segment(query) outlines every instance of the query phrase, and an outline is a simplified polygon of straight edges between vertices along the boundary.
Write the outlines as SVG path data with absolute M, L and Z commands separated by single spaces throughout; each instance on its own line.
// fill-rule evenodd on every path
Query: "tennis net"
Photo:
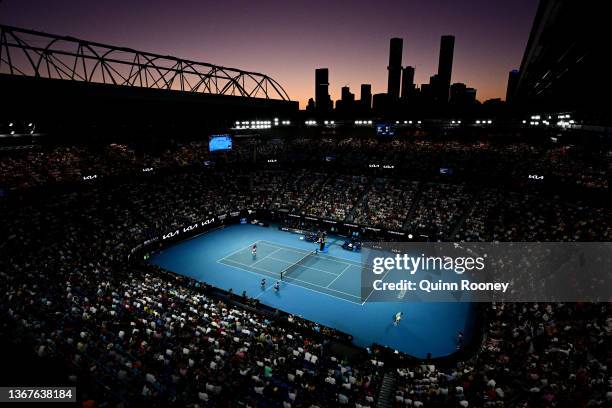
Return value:
M 301 258 L 296 262 L 283 270 L 280 272 L 280 276 L 281 280 L 285 280 L 288 276 L 289 275 L 294 272 L 302 266 L 304 266 L 308 261 L 314 257 L 315 257 L 317 251 L 316 250 L 306 254 L 305 256 Z

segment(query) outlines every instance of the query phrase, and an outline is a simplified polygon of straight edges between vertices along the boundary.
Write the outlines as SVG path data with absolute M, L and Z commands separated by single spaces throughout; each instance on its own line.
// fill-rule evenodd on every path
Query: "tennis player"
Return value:
M 266 280 L 267 279 L 263 278 L 262 277 L 261 282 L 260 284 L 262 289 L 265 289 L 266 284 Z
M 278 281 L 276 281 L 274 285 L 274 289 L 277 293 L 280 289 L 280 282 Z
M 253 258 L 256 258 L 257 250 L 257 245 L 255 244 L 253 244 L 252 250 L 252 254 Z
M 403 316 L 403 312 L 397 312 L 394 316 L 393 323 L 395 326 L 399 326 L 401 320 Z

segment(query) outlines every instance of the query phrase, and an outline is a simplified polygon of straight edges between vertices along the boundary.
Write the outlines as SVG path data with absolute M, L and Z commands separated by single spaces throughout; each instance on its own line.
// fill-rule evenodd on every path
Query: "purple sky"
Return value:
M 416 66 L 415 83 L 424 83 L 436 72 L 440 35 L 453 33 L 456 37 L 452 82 L 463 82 L 478 89 L 478 100 L 499 97 L 504 98 L 508 71 L 519 67 L 537 6 L 537 0 L 469 0 L 387 1 L 256 0 L 188 1 L 123 0 L 86 1 L 82 0 L 0 0 L 0 23 L 7 24 L 107 43 L 265 73 L 280 82 L 292 99 L 298 100 L 303 109 L 308 98 L 314 96 L 314 68 L 327 66 L 330 70 L 330 92 L 334 100 L 339 97 L 341 87 L 348 84 L 358 96 L 360 83 L 372 83 L 373 93 L 386 92 L 386 85 L 389 39 L 395 36 L 404 38 L 403 64 Z

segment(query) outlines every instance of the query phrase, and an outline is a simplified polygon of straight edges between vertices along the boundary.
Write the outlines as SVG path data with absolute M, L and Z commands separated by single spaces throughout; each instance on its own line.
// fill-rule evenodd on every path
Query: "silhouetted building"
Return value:
M 313 99 L 314 98 L 309 98 L 306 108 L 306 111 L 309 112 L 314 112 L 315 110 L 315 103 Z
M 519 71 L 515 69 L 509 72 L 507 87 L 506 98 L 506 102 L 509 103 L 511 102 L 514 95 L 515 94 L 518 83 L 519 77 Z
M 421 84 L 421 102 L 428 103 L 435 101 L 436 97 L 436 92 L 438 88 L 438 78 L 437 74 L 430 76 L 429 84 Z
M 355 95 L 350 92 L 350 88 L 347 86 L 341 87 L 341 99 L 336 102 L 336 111 L 343 114 L 347 114 L 354 113 L 355 109 Z
M 345 86 L 341 88 L 341 100 L 346 103 L 350 103 L 354 102 L 355 98 L 354 94 L 350 92 L 350 88 L 347 86 Z
M 327 68 L 320 68 L 315 70 L 315 102 L 316 110 L 322 112 L 327 112 L 331 111 L 332 107 L 331 100 L 329 94 L 329 72 Z
M 400 86 L 402 66 L 402 56 L 403 40 L 400 38 L 392 38 L 390 41 L 390 48 L 388 70 L 388 88 L 387 93 L 391 99 L 398 99 L 400 95 Z
M 360 104 L 362 108 L 370 110 L 372 106 L 372 98 L 371 85 L 369 84 L 361 84 L 360 95 Z
M 475 104 L 476 102 L 476 89 L 472 88 L 467 88 L 466 91 L 466 99 L 468 102 L 469 103 Z
M 453 83 L 450 87 L 450 93 L 449 104 L 454 108 L 456 112 L 464 112 L 466 108 L 473 107 L 476 103 L 476 90 L 473 88 L 469 88 L 463 83 Z
M 402 71 L 402 79 L 401 98 L 405 100 L 409 98 L 414 92 L 414 75 L 415 71 L 413 66 L 406 66 Z
M 422 101 L 428 101 L 432 99 L 433 99 L 433 93 L 431 84 L 422 84 L 420 90 L 421 97 Z
M 502 113 L 505 107 L 505 103 L 499 98 L 493 98 L 487 100 L 483 102 L 479 109 L 482 114 L 488 117 L 496 117 Z
M 497 110 L 498 109 L 503 105 L 503 101 L 499 98 L 492 98 L 487 100 L 482 104 L 483 108 L 487 108 L 491 109 L 492 108 Z
M 610 99 L 612 92 L 612 81 L 608 52 L 610 45 L 609 18 L 609 2 L 603 1 L 583 2 L 572 0 L 540 0 L 519 71 L 519 78 L 512 104 L 526 115 L 541 112 L 571 112 L 578 117 L 589 118 L 589 122 L 608 125 L 612 124 L 612 106 Z
M 449 89 L 451 81 L 454 47 L 455 37 L 451 35 L 445 35 L 441 37 L 439 60 L 436 88 L 436 97 L 437 101 L 444 103 L 448 102 L 449 96 Z
M 389 99 L 388 94 L 384 93 L 381 93 L 373 95 L 373 110 L 379 114 L 386 113 L 389 107 Z
M 453 105 L 461 105 L 465 104 L 467 96 L 467 86 L 463 83 L 453 83 L 450 87 L 450 94 L 449 103 Z

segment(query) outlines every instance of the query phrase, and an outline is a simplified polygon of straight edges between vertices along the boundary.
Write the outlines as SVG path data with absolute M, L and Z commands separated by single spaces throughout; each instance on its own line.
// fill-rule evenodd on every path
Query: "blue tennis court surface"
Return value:
M 473 323 L 473 306 L 468 303 L 387 302 L 363 302 L 360 295 L 361 275 L 361 258 L 359 254 L 343 250 L 339 244 L 331 244 L 327 253 L 311 254 L 317 246 L 301 239 L 298 235 L 276 229 L 250 225 L 234 225 L 192 238 L 153 255 L 150 262 L 171 271 L 188 276 L 226 290 L 232 289 L 236 295 L 246 291 L 248 296 L 258 298 L 262 303 L 351 334 L 356 344 L 365 347 L 373 343 L 383 344 L 418 357 L 425 357 L 429 352 L 433 357 L 448 355 L 456 350 L 456 335 L 461 330 L 469 339 Z M 399 326 L 394 326 L 392 320 L 393 314 L 404 311 L 404 318 Z M 286 272 L 279 291 L 272 289 L 282 270 Z M 253 243 L 257 244 L 257 253 L 254 257 L 251 251 Z M 261 279 L 266 277 L 266 286 L 261 286 Z
M 252 244 L 219 260 L 220 263 L 275 279 L 280 279 L 280 273 L 284 272 L 283 281 L 308 289 L 340 298 L 349 301 L 361 304 L 360 289 L 360 275 L 362 267 L 361 263 L 320 253 L 312 253 L 314 251 L 290 247 L 267 241 L 256 241 L 257 253 L 254 257 L 251 251 Z

